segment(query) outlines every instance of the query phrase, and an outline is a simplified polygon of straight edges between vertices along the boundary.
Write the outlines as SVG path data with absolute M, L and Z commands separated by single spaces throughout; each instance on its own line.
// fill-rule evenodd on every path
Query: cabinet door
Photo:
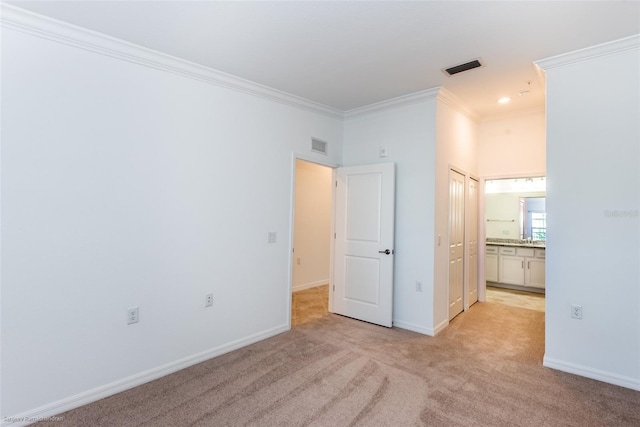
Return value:
M 525 281 L 525 285 L 538 288 L 545 288 L 545 259 L 537 258 L 526 259 Z
M 492 282 L 498 282 L 498 255 L 494 254 L 485 254 L 485 280 Z
M 500 255 L 499 260 L 499 273 L 500 283 L 503 283 L 517 285 L 524 285 L 524 258 L 515 256 L 508 256 Z

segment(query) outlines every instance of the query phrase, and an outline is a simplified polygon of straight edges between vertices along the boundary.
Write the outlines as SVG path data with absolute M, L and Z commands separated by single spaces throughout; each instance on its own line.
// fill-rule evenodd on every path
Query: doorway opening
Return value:
M 545 302 L 546 220 L 545 196 L 546 192 L 546 178 L 541 176 L 515 177 L 485 180 L 485 261 L 486 301 L 544 312 Z
M 333 208 L 333 191 L 334 171 L 332 167 L 295 158 L 293 217 L 292 280 L 291 311 L 291 326 L 293 327 L 320 319 L 329 313 L 329 288 L 331 277 L 331 252 Z

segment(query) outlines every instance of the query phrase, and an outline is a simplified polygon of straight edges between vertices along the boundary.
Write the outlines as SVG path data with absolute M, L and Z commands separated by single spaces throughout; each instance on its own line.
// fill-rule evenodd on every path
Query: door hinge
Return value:
M 334 238 L 335 240 L 337 236 L 335 232 L 334 234 Z
M 338 181 L 336 180 L 335 185 L 337 189 L 338 183 Z
M 335 285 L 333 285 L 333 291 L 335 291 Z

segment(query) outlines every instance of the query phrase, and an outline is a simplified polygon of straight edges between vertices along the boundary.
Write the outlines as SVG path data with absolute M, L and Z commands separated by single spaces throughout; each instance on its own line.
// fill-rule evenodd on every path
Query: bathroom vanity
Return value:
M 544 242 L 533 242 L 516 239 L 487 239 L 485 253 L 485 280 L 491 285 L 538 292 L 544 292 L 545 286 L 545 256 L 546 248 Z

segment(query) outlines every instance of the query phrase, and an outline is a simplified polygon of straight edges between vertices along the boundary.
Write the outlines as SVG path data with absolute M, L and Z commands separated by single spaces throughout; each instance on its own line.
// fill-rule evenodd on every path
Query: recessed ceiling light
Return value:
M 511 98 L 507 97 L 503 97 L 498 100 L 498 103 L 503 104 L 509 103 L 511 100 Z

